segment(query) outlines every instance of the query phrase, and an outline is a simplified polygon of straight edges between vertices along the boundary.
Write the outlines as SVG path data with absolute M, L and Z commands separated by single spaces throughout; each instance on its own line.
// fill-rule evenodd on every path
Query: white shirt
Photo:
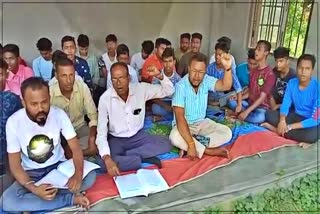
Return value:
M 137 71 L 134 68 L 129 65 L 127 65 L 128 67 L 130 78 L 130 82 L 134 84 L 138 83 L 139 82 L 138 79 Z M 108 75 L 107 78 L 107 85 L 106 89 L 108 89 L 112 87 L 112 84 L 111 75 Z
M 66 159 L 64 154 L 64 150 L 61 144 L 60 131 L 67 140 L 76 137 L 76 133 L 72 125 L 70 120 L 64 111 L 56 107 L 51 106 L 45 125 L 43 127 L 29 119 L 25 109 L 21 109 L 15 113 L 8 119 L 6 127 L 7 141 L 7 153 L 14 153 L 21 152 L 22 166 L 25 170 L 29 170 L 47 167 L 52 165 L 60 161 L 65 161 Z
M 164 75 L 164 79 L 160 81 L 160 85 L 154 85 L 147 83 L 129 84 L 129 93 L 127 101 L 125 102 L 117 95 L 116 91 L 112 88 L 106 91 L 100 98 L 98 109 L 98 116 L 97 137 L 96 142 L 101 158 L 105 155 L 110 155 L 110 150 L 107 139 L 108 134 L 118 137 L 133 137 L 137 132 L 143 128 L 145 116 L 145 109 L 146 101 L 157 98 L 163 98 L 172 95 L 174 91 L 173 83 Z
M 116 56 L 117 57 L 115 54 L 114 61 L 110 61 L 112 60 L 109 58 L 108 52 L 107 52 L 103 54 L 102 57 L 105 63 L 108 73 L 109 75 L 110 69 L 113 63 L 117 62 Z
M 139 53 L 135 53 L 131 58 L 131 62 L 130 65 L 137 71 L 139 72 L 142 68 L 145 61 L 142 57 L 142 53 L 141 52 L 137 52 Z

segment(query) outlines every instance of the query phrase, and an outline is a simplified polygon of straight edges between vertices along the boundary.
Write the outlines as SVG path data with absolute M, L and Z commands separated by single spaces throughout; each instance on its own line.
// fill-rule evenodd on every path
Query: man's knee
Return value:
M 266 122 L 267 122 L 272 125 L 276 127 L 278 125 L 280 117 L 280 115 L 279 111 L 275 110 L 268 110 L 270 109 L 266 110 L 265 117 Z
M 82 186 L 81 189 L 83 191 L 88 189 L 89 188 L 95 183 L 96 179 L 96 173 L 93 169 L 93 171 L 89 172 L 85 177 L 83 180 Z
M 174 127 L 173 128 L 170 133 L 169 138 L 173 146 L 178 147 L 178 148 L 183 150 L 187 150 L 188 147 L 187 144 L 181 135 L 179 131 L 176 126 Z
M 8 189 L 4 191 L 0 199 L 0 203 L 3 210 L 7 212 L 12 212 L 17 211 L 17 197 L 11 189 L 10 186 Z

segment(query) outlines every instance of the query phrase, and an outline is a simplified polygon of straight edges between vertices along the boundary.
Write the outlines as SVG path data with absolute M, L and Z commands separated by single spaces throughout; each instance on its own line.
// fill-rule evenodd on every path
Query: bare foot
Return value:
M 90 202 L 88 198 L 84 195 L 82 194 L 78 194 L 80 195 L 75 195 L 74 198 L 74 205 L 79 205 L 86 209 L 88 209 L 90 204 Z
M 276 132 L 277 130 L 277 128 L 268 123 L 262 123 L 260 126 L 265 128 L 273 132 Z
M 206 148 L 204 153 L 207 155 L 213 156 L 217 156 L 227 158 L 229 158 L 229 151 L 225 148 L 219 147 L 221 148 Z
M 309 147 L 313 144 L 303 142 L 300 142 L 298 145 L 304 149 L 310 148 Z
M 154 115 L 153 118 L 153 122 L 157 122 L 163 120 L 163 117 L 162 116 Z

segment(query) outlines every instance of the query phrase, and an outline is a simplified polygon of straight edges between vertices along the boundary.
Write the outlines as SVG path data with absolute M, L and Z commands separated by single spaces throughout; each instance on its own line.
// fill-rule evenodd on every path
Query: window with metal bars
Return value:
M 256 3 L 252 3 L 251 12 L 251 25 L 249 43 L 249 47 L 255 47 L 258 40 L 266 40 L 270 42 L 273 50 L 280 46 L 286 47 L 290 49 L 290 56 L 296 58 L 304 53 L 312 12 L 314 3 L 314 0 L 294 1 L 272 1 L 264 0 Z

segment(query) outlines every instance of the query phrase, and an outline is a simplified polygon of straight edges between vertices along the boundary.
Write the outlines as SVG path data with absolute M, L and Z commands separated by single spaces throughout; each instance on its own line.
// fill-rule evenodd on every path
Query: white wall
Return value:
M 126 43 L 129 47 L 131 54 L 140 50 L 140 45 L 143 40 L 148 39 L 154 40 L 158 36 L 166 37 L 173 43 L 173 47 L 177 47 L 180 33 L 187 32 L 201 32 L 203 36 L 202 51 L 207 54 L 212 55 L 216 40 L 221 36 L 226 35 L 232 39 L 232 46 L 231 51 L 238 63 L 246 60 L 246 55 L 248 44 L 248 33 L 249 23 L 250 3 L 243 3 L 242 0 L 233 0 L 222 3 L 176 3 L 173 1 L 170 3 L 150 3 L 150 1 L 145 0 L 145 3 L 44 3 L 39 0 L 39 3 L 5 3 L 3 6 L 3 14 L 1 14 L 3 19 L 3 43 L 15 43 L 20 46 L 22 55 L 29 62 L 38 54 L 35 44 L 40 37 L 48 37 L 53 41 L 55 50 L 60 48 L 60 40 L 65 35 L 71 35 L 76 37 L 81 33 L 87 34 L 91 40 L 91 47 L 97 55 L 105 51 L 104 41 L 107 34 L 112 33 L 117 35 L 120 43 Z M 315 54 L 319 57 L 317 39 L 319 35 L 317 27 L 317 20 L 319 23 L 319 17 L 316 9 L 319 4 L 315 3 L 307 44 L 306 52 Z M 270 57 L 268 61 L 273 62 L 273 57 Z

